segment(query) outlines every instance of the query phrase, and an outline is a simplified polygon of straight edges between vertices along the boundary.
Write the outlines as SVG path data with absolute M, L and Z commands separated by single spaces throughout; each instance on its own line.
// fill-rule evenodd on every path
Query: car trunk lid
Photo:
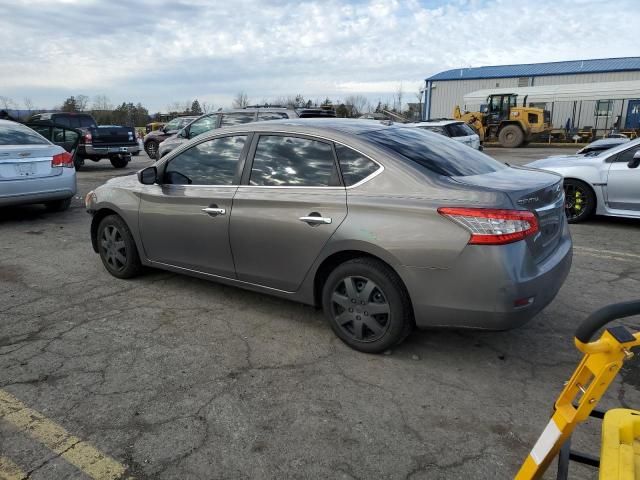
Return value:
M 560 242 L 565 221 L 564 204 L 564 194 L 562 186 L 562 177 L 556 174 L 518 167 L 512 167 L 481 175 L 450 177 L 457 182 L 500 191 L 506 194 L 512 202 L 515 209 L 532 211 L 537 215 L 539 226 L 539 232 L 525 239 L 533 256 L 539 262 L 543 261 L 554 252 Z
M 62 153 L 63 149 L 57 146 L 44 145 L 7 145 L 0 147 L 0 181 L 6 180 L 29 179 L 56 176 L 62 174 L 62 168 L 52 167 L 52 160 L 54 155 Z

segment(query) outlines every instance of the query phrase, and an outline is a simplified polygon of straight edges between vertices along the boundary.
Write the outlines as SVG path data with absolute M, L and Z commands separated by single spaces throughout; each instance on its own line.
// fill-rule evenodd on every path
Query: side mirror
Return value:
M 188 128 L 185 127 L 179 131 L 177 135 L 182 138 L 189 138 Z
M 640 150 L 639 150 L 634 153 L 633 159 L 628 162 L 627 166 L 630 168 L 637 168 L 640 164 Z
M 151 166 L 137 172 L 138 179 L 141 184 L 148 185 L 152 185 L 156 183 L 157 179 L 157 169 L 155 166 Z

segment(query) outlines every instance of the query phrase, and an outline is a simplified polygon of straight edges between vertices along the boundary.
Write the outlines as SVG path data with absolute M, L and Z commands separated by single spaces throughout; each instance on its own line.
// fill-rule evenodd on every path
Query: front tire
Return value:
M 367 353 L 381 353 L 404 340 L 414 325 L 410 300 L 401 280 L 391 268 L 379 260 L 363 257 L 348 261 L 338 266 L 328 277 L 323 287 L 322 298 L 323 309 L 333 331 L 342 341 L 355 350 Z
M 145 150 L 147 153 L 150 159 L 155 160 L 157 160 L 157 156 L 158 152 L 159 144 L 158 142 L 154 140 L 149 140 L 145 146 Z
M 564 180 L 565 204 L 565 212 L 569 223 L 578 223 L 586 220 L 592 215 L 595 210 L 596 204 L 596 199 L 595 194 L 589 185 L 579 180 L 571 179 Z
M 516 125 L 508 125 L 500 130 L 498 138 L 500 143 L 503 147 L 510 148 L 516 148 L 522 145 L 524 138 L 524 133 L 520 127 Z
M 100 257 L 104 266 L 110 274 L 118 278 L 124 279 L 131 278 L 138 275 L 141 271 L 142 267 L 136 245 L 132 235 L 128 227 L 121 217 L 114 215 L 109 215 L 100 221 L 97 232 L 97 238 Z

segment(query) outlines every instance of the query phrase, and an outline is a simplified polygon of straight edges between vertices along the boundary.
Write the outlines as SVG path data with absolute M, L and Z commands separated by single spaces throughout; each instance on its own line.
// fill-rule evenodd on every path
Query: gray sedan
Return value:
M 44 203 L 49 210 L 58 211 L 67 209 L 76 191 L 76 173 L 73 162 L 73 156 L 60 146 L 55 145 L 38 133 L 27 126 L 9 120 L 0 120 L 0 206 L 40 203 Z M 65 129 L 60 127 L 58 134 L 65 135 Z M 77 143 L 77 137 L 73 141 Z
M 594 152 L 583 155 L 572 155 L 552 157 L 530 163 L 529 167 L 555 172 L 564 176 L 564 186 L 566 198 L 566 213 L 570 222 L 575 223 L 586 220 L 593 214 L 634 218 L 640 218 L 640 157 L 640 138 L 630 142 L 626 142 L 602 152 Z
M 91 240 L 107 271 L 119 278 L 134 277 L 145 265 L 204 278 L 322 307 L 335 334 L 352 348 L 367 352 L 381 352 L 403 340 L 413 327 L 452 326 L 497 329 L 513 328 L 529 320 L 553 299 L 570 270 L 572 250 L 559 175 L 506 166 L 477 151 L 434 133 L 364 120 L 307 119 L 254 123 L 211 131 L 188 142 L 136 176 L 118 177 L 89 193 L 85 204 L 92 215 Z

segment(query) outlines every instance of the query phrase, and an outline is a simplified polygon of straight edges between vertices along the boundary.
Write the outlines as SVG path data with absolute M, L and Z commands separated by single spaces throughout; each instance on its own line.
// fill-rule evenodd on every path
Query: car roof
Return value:
M 307 134 L 330 134 L 334 133 L 352 135 L 357 135 L 371 131 L 400 127 L 403 125 L 387 121 L 322 117 L 313 117 L 311 118 L 298 118 L 277 120 L 273 120 L 266 122 L 255 122 L 213 130 L 212 132 L 249 130 L 258 132 L 263 131 L 289 131 L 293 133 Z

